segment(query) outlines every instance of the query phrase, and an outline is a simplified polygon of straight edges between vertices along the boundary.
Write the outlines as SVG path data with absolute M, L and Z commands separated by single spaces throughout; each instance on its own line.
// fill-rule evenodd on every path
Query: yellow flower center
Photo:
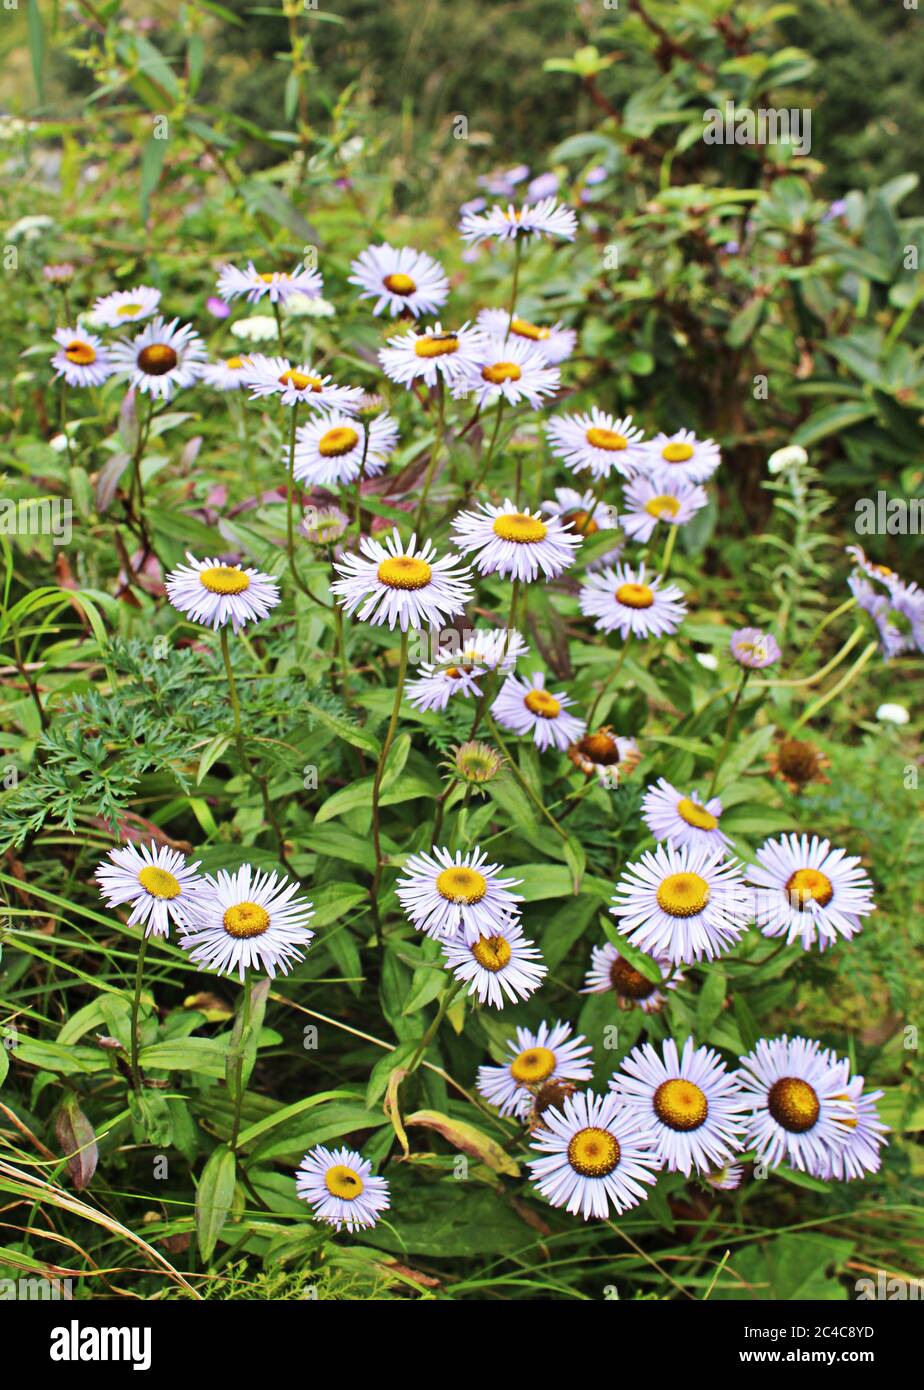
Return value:
M 324 1181 L 328 1191 L 334 1196 L 344 1200 L 351 1201 L 360 1196 L 364 1189 L 364 1185 L 360 1176 L 352 1169 L 344 1165 L 333 1165 L 325 1174 Z
M 682 918 L 694 916 L 704 909 L 710 898 L 710 889 L 706 880 L 696 873 L 682 872 L 666 876 L 660 885 L 656 896 L 659 907 L 669 915 Z
M 65 356 L 72 363 L 78 365 L 89 365 L 96 361 L 97 354 L 93 347 L 89 344 L 81 340 L 73 340 L 65 349 Z
M 491 973 L 496 973 L 502 970 L 509 962 L 511 958 L 511 948 L 508 941 L 502 936 L 495 936 L 488 938 L 482 936 L 470 948 L 471 952 L 478 964 Z
M 174 875 L 164 869 L 151 865 L 147 865 L 138 873 L 138 882 L 150 896 L 164 900 L 170 900 L 179 896 L 181 892 L 180 884 Z
M 240 356 L 234 356 L 225 360 L 224 364 L 227 369 L 235 371 L 240 370 L 244 367 L 244 359 Z
M 555 1066 L 555 1057 L 552 1051 L 544 1047 L 535 1047 L 519 1053 L 510 1066 L 511 1076 L 518 1082 L 529 1085 L 544 1082 L 552 1073 Z
M 175 350 L 167 344 L 154 343 L 142 348 L 137 357 L 137 366 L 147 374 L 155 376 L 165 375 L 177 365 L 178 356 Z
M 708 1114 L 708 1102 L 702 1090 L 691 1082 L 679 1078 L 665 1081 L 657 1088 L 653 1100 L 654 1111 L 664 1124 L 676 1131 L 685 1132 L 696 1129 L 704 1123 Z
M 492 529 L 499 538 L 518 543 L 538 543 L 544 539 L 548 529 L 545 523 L 527 514 L 519 513 L 503 513 L 494 520 Z
M 378 566 L 377 574 L 379 581 L 391 588 L 406 590 L 418 590 L 429 584 L 432 576 L 431 566 L 425 561 L 408 556 L 398 556 L 385 559 Z
M 482 378 L 489 383 L 499 385 L 509 381 L 518 381 L 522 375 L 519 365 L 510 361 L 502 361 L 485 367 L 481 371 Z
M 247 590 L 250 585 L 250 577 L 239 568 L 227 566 L 215 566 L 200 571 L 199 578 L 201 585 L 211 592 L 224 595 L 235 595 Z
M 487 882 L 483 875 L 473 869 L 463 866 L 454 866 L 443 870 L 437 877 L 435 884 L 438 893 L 447 901 L 469 905 L 482 901 L 487 891 Z
M 568 1162 L 575 1171 L 585 1177 L 603 1177 L 614 1171 L 620 1160 L 620 1150 L 618 1142 L 609 1131 L 596 1127 L 587 1127 L 574 1134 L 569 1143 L 567 1152 Z
M 286 273 L 272 272 L 264 272 L 258 274 L 257 278 L 267 284 L 271 284 L 276 280 L 287 280 L 291 277 Z
M 820 1104 L 817 1094 L 811 1085 L 800 1078 L 785 1077 L 777 1080 L 769 1089 L 767 1101 L 770 1114 L 785 1130 L 795 1133 L 804 1133 L 814 1126 L 820 1114 Z
M 306 374 L 291 368 L 283 372 L 278 379 L 279 383 L 284 386 L 290 386 L 299 391 L 310 390 L 315 393 L 321 392 L 323 388 L 323 383 L 320 378 Z
M 415 354 L 420 357 L 427 358 L 435 358 L 455 353 L 459 348 L 459 341 L 457 336 L 450 333 L 435 335 L 429 335 L 418 338 L 415 343 Z
M 359 442 L 358 432 L 348 426 L 339 426 L 329 429 L 320 439 L 318 445 L 318 452 L 324 457 L 340 457 L 350 452 Z
M 676 516 L 680 509 L 680 503 L 676 497 L 666 494 L 661 494 L 646 502 L 644 510 L 650 515 L 658 519 Z
M 628 582 L 621 585 L 615 592 L 616 601 L 622 605 L 635 609 L 647 609 L 654 605 L 654 595 L 652 589 L 646 584 Z
M 686 823 L 696 828 L 709 831 L 716 829 L 719 823 L 718 818 L 706 810 L 703 806 L 689 798 L 682 798 L 677 805 L 677 812 Z
M 531 712 L 543 719 L 555 719 L 561 712 L 561 703 L 544 689 L 532 689 L 524 698 L 525 705 Z
M 649 980 L 622 958 L 613 961 L 610 971 L 610 981 L 613 989 L 619 996 L 635 1000 L 647 999 L 657 988 L 656 984 Z
M 417 286 L 414 280 L 406 274 L 400 273 L 393 273 L 384 277 L 383 284 L 390 292 L 402 296 L 408 296 L 416 292 Z
M 592 513 L 583 510 L 579 510 L 567 514 L 562 518 L 564 523 L 571 523 L 573 532 L 588 537 L 597 533 L 599 529 L 598 523 L 592 519 Z
M 143 311 L 144 307 L 141 303 L 130 303 L 119 306 L 116 311 L 117 315 L 127 317 Z
M 244 902 L 228 907 L 223 916 L 224 930 L 235 939 L 248 939 L 262 934 L 270 927 L 270 916 L 262 906 L 252 902 Z
M 623 451 L 629 446 L 626 437 L 614 431 L 599 427 L 592 427 L 587 430 L 586 435 L 587 442 L 593 447 L 609 452 Z
M 812 900 L 824 908 L 833 898 L 833 886 L 830 879 L 820 871 L 813 869 L 799 869 L 787 881 L 786 889 L 793 907 L 804 910 Z
M 549 338 L 551 330 L 546 327 L 541 327 L 519 318 L 515 317 L 510 321 L 510 330 L 516 335 L 535 341 L 543 341 Z
M 662 458 L 667 462 L 673 464 L 687 462 L 693 457 L 694 450 L 690 444 L 683 442 L 670 442 L 662 448 Z

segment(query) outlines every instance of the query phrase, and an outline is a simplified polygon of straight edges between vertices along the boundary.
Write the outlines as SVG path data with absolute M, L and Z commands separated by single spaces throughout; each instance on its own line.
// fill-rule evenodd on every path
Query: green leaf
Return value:
M 378 759 L 381 745 L 375 737 L 357 725 L 328 711 L 309 701 L 301 701 L 300 709 L 309 713 L 319 723 L 353 746 Z
M 236 1158 L 231 1149 L 223 1145 L 213 1151 L 205 1166 L 197 1190 L 195 1208 L 197 1236 L 201 1259 L 207 1264 L 211 1260 L 222 1229 L 231 1210 L 236 1180 Z
M 696 1023 L 696 1035 L 701 1039 L 706 1036 L 713 1023 L 722 1011 L 726 993 L 726 972 L 720 967 L 712 966 L 705 978 L 697 1000 Z
M 628 963 L 648 980 L 654 983 L 661 984 L 663 978 L 660 968 L 651 957 L 630 943 L 627 938 L 619 933 L 613 921 L 606 917 L 601 917 L 601 924 L 606 937 Z

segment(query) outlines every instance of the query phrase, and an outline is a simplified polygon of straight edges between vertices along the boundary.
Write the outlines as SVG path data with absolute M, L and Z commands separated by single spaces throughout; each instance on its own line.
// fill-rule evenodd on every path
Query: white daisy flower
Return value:
M 554 1207 L 563 1207 L 586 1220 L 607 1218 L 612 1210 L 617 1215 L 649 1197 L 645 1185 L 654 1185 L 659 1166 L 649 1138 L 639 1130 L 634 1119 L 622 1109 L 615 1095 L 599 1097 L 589 1090 L 565 1098 L 561 1109 L 551 1108 L 542 1113 L 543 1126 L 532 1138 L 531 1147 L 548 1156 L 529 1161 L 530 1175 L 538 1190 Z
M 350 1233 L 376 1225 L 380 1213 L 389 1208 L 389 1185 L 385 1178 L 373 1175 L 370 1161 L 356 1151 L 343 1147 L 332 1151 L 322 1145 L 317 1145 L 304 1156 L 295 1175 L 297 1195 L 310 1204 L 316 1218 L 332 1225 L 339 1231 L 344 1225 Z
M 395 248 L 386 243 L 376 246 L 369 246 L 352 262 L 349 283 L 361 287 L 360 299 L 376 298 L 373 313 L 377 316 L 386 310 L 392 317 L 407 312 L 416 317 L 436 314 L 449 296 L 449 281 L 441 266 L 429 255 L 409 247 Z
M 444 330 L 438 321 L 432 327 L 395 336 L 388 340 L 389 346 L 379 352 L 379 360 L 383 370 L 390 379 L 408 388 L 417 380 L 432 388 L 441 377 L 451 387 L 466 377 L 472 368 L 477 367 L 482 346 L 482 334 L 466 322 L 457 330 Z
M 478 665 L 490 671 L 499 670 L 505 672 L 513 670 L 518 659 L 528 654 L 529 648 L 518 629 L 465 629 L 460 643 L 450 645 L 445 652 L 440 654 L 443 659 L 454 660 L 466 666 Z
M 837 941 L 838 935 L 848 939 L 861 930 L 861 918 L 876 910 L 872 897 L 873 885 L 863 869 L 859 856 L 849 856 L 844 849 L 832 847 L 827 839 L 790 834 L 766 841 L 757 851 L 758 866 L 749 867 L 747 879 L 755 889 L 756 924 L 767 937 L 786 936 L 788 945 L 798 940 L 807 951 L 817 942 L 821 951 Z
M 613 992 L 620 1009 L 628 1011 L 637 1006 L 646 1014 L 660 1013 L 667 1001 L 666 991 L 676 989 L 685 977 L 679 972 L 673 971 L 669 959 L 651 957 L 661 973 L 661 985 L 651 981 L 627 961 L 613 944 L 608 942 L 592 948 L 590 967 L 586 974 L 583 988 L 580 992 L 584 994 Z
M 550 450 L 574 472 L 590 469 L 594 478 L 607 478 L 613 470 L 627 477 L 632 470 L 646 465 L 646 457 L 643 431 L 632 424 L 632 417 L 618 418 L 593 406 L 589 414 L 563 415 L 549 419 L 546 429 Z
M 491 707 L 491 714 L 502 727 L 520 736 L 530 736 L 541 751 L 553 746 L 564 752 L 585 730 L 586 722 L 565 712 L 575 701 L 564 692 L 551 693 L 545 689 L 545 674 L 536 671 L 529 679 L 523 681 L 514 675 L 509 675 Z
M 516 1039 L 508 1040 L 507 1047 L 510 1057 L 503 1066 L 482 1065 L 478 1068 L 477 1089 L 486 1101 L 498 1109 L 501 1115 L 514 1115 L 525 1121 L 533 1106 L 536 1089 L 550 1082 L 561 1081 L 577 1082 L 591 1080 L 594 1068 L 589 1060 L 592 1050 L 582 1035 L 571 1036 L 571 1024 L 558 1022 L 551 1026 L 543 1020 L 535 1032 L 523 1027 L 516 1028 Z
M 726 1164 L 720 1169 L 703 1175 L 707 1184 L 716 1190 L 729 1191 L 737 1190 L 740 1186 L 744 1175 L 744 1166 L 740 1164 Z
M 753 915 L 751 892 L 744 884 L 742 866 L 735 861 L 725 862 L 721 853 L 688 846 L 658 845 L 654 852 L 644 852 L 639 861 L 629 864 L 618 881 L 610 912 L 619 919 L 618 929 L 632 944 L 651 955 L 669 959 L 674 965 L 715 958 L 734 948 Z
M 196 872 L 200 861 L 188 865 L 182 853 L 151 841 L 150 845 L 128 844 L 111 851 L 98 867 L 94 875 L 107 906 L 114 907 L 131 903 L 132 909 L 127 926 L 145 923 L 145 936 L 168 936 L 170 921 L 184 928 L 188 922 L 191 901 L 203 880 Z
M 416 534 L 412 534 L 405 550 L 396 527 L 384 543 L 365 536 L 360 543 L 361 554 L 347 553 L 333 566 L 341 577 L 330 584 L 330 590 L 349 615 L 358 610 L 357 619 L 394 628 L 397 622 L 402 631 L 441 624 L 442 620 L 461 613 L 473 592 L 469 581 L 471 573 L 452 552 L 438 560 L 432 542 L 428 541 L 418 550 L 416 546 Z
M 561 238 L 570 241 L 574 241 L 577 230 L 577 219 L 573 210 L 561 204 L 553 196 L 542 199 L 534 204 L 524 204 L 518 209 L 511 203 L 505 208 L 498 205 L 483 213 L 464 213 L 459 226 L 460 237 L 472 246 L 493 237 L 499 240 L 513 240 L 520 236 L 536 235 Z
M 708 504 L 708 496 L 704 488 L 679 478 L 674 479 L 661 472 L 648 475 L 641 474 L 629 480 L 624 489 L 624 499 L 627 509 L 618 519 L 629 539 L 644 544 L 649 542 L 659 522 L 672 526 L 686 525 L 698 511 Z
M 514 1004 L 529 997 L 538 989 L 547 970 L 534 943 L 524 937 L 520 924 L 512 920 L 502 920 L 487 930 L 491 934 L 481 936 L 474 944 L 460 938 L 444 942 L 443 953 L 447 966 L 458 981 L 469 984 L 468 996 L 476 995 L 481 1003 L 500 1009 L 508 1001 Z
M 711 439 L 699 440 L 693 431 L 682 429 L 672 434 L 660 433 L 647 442 L 645 464 L 647 471 L 662 473 L 667 469 L 672 477 L 695 483 L 702 483 L 713 475 L 721 463 L 720 447 Z
M 463 511 L 451 522 L 457 546 L 463 554 L 477 552 L 476 567 L 483 574 L 494 573 L 524 582 L 533 582 L 541 571 L 546 579 L 557 577 L 574 562 L 582 538 L 571 534 L 555 517 L 543 522 L 540 513 L 522 512 L 512 500 L 506 499 L 502 507 L 483 502 L 477 511 Z
M 150 394 L 153 398 L 170 401 L 176 389 L 191 387 L 200 378 L 206 359 L 206 351 L 202 340 L 190 325 L 179 326 L 179 319 L 174 319 L 168 324 L 158 315 L 132 340 L 122 339 L 111 348 L 114 369 L 129 376 L 129 385 Z
M 617 529 L 619 524 L 617 510 L 606 503 L 597 500 L 592 490 L 588 489 L 582 493 L 572 488 L 555 488 L 553 498 L 540 503 L 540 510 L 556 519 L 565 527 L 570 527 L 571 532 L 584 538 L 592 536 L 601 531 Z
M 104 327 L 116 327 L 148 318 L 157 311 L 161 297 L 161 292 L 155 288 L 143 285 L 133 289 L 113 292 L 97 299 L 92 307 L 92 313 L 95 321 Z
M 849 1181 L 865 1177 L 867 1173 L 877 1173 L 881 1165 L 880 1147 L 888 1142 L 884 1137 L 890 1129 L 882 1122 L 875 1102 L 884 1096 L 881 1090 L 864 1092 L 864 1078 L 860 1076 L 851 1077 L 849 1061 L 834 1059 L 835 1065 L 839 1068 L 843 1082 L 843 1089 L 838 1097 L 850 1106 L 850 1118 L 837 1121 L 847 1131 L 845 1142 L 838 1148 L 831 1151 L 829 1157 L 830 1168 L 827 1176 L 839 1181 Z
M 236 635 L 248 622 L 262 620 L 281 599 L 276 579 L 253 568 L 244 569 L 239 565 L 226 565 L 218 559 L 208 558 L 200 561 L 187 551 L 188 565 L 181 565 L 167 576 L 166 587 L 168 600 L 180 611 L 216 631 L 230 621 Z
M 53 336 L 59 346 L 51 360 L 57 376 L 63 376 L 68 386 L 81 388 L 101 385 L 115 370 L 109 351 L 98 336 L 78 328 L 58 328 Z
M 271 873 L 260 872 L 245 862 L 233 875 L 221 870 L 215 876 L 207 875 L 198 890 L 192 906 L 191 925 L 185 927 L 181 943 L 194 961 L 223 975 L 237 973 L 242 982 L 248 967 L 275 978 L 277 970 L 286 975 L 293 962 L 300 961 L 314 934 L 307 925 L 314 913 L 311 903 L 296 897 L 301 885 Z
M 312 487 L 328 487 L 354 482 L 362 473 L 365 478 L 376 476 L 384 470 L 398 443 L 399 435 L 396 421 L 384 411 L 367 424 L 354 417 L 335 411 L 328 415 L 318 415 L 297 429 L 294 462 L 295 479 Z
M 323 375 L 312 366 L 301 364 L 293 366 L 285 357 L 254 354 L 248 360 L 246 386 L 250 389 L 252 400 L 278 394 L 282 405 L 292 406 L 298 403 L 307 403 L 311 409 L 322 412 L 340 411 L 353 415 L 358 408 L 363 395 L 361 388 L 336 386 L 329 375 Z
M 795 1169 L 823 1179 L 832 1171 L 832 1156 L 847 1143 L 849 1121 L 855 1117 L 853 1102 L 844 1093 L 844 1079 L 842 1071 L 816 1041 L 798 1037 L 790 1039 L 784 1034 L 776 1039 L 760 1039 L 752 1052 L 742 1057 L 738 1077 L 750 1109 L 746 1122 L 746 1145 L 756 1151 L 757 1160 L 773 1169 L 784 1161 Z
M 504 341 L 513 338 L 533 345 L 549 366 L 556 366 L 573 354 L 578 334 L 572 329 L 566 328 L 559 321 L 551 326 L 539 326 L 517 316 L 511 317 L 506 309 L 485 309 L 480 312 L 476 321 L 478 327 L 487 335 Z
M 491 935 L 519 916 L 522 897 L 508 891 L 522 881 L 515 878 L 500 878 L 503 866 L 486 862 L 488 856 L 477 847 L 465 854 L 434 846 L 431 854 L 423 853 L 409 856 L 404 867 L 405 877 L 397 879 L 395 891 L 403 909 L 415 928 L 428 936 L 447 938 L 458 937 L 471 944 L 484 935 Z
M 689 1174 L 693 1168 L 704 1174 L 728 1162 L 742 1147 L 743 1122 L 739 1114 L 747 1105 L 735 1075 L 727 1073 L 726 1066 L 715 1050 L 695 1046 L 692 1038 L 686 1039 L 681 1056 L 673 1039 L 665 1040 L 661 1056 L 650 1043 L 635 1047 L 622 1062 L 621 1070 L 612 1077 L 609 1087 L 643 1132 L 649 1134 L 661 1161 L 669 1171 Z
M 216 362 L 207 362 L 202 369 L 202 382 L 218 391 L 230 391 L 237 390 L 246 385 L 250 366 L 250 359 L 242 355 L 235 355 Z
M 484 668 L 472 665 L 421 663 L 421 676 L 407 683 L 406 695 L 409 702 L 420 711 L 444 710 L 454 695 L 479 698 L 484 694 L 477 681 L 485 672 Z
M 566 750 L 571 762 L 588 776 L 596 775 L 603 784 L 611 788 L 618 785 L 623 777 L 630 775 L 641 759 L 641 753 L 634 739 L 613 734 L 610 726 L 603 726 L 592 733 L 587 732 Z
M 682 591 L 675 585 L 666 582 L 658 574 L 647 575 L 644 561 L 636 570 L 627 565 L 619 564 L 588 575 L 579 593 L 579 604 L 583 615 L 593 618 L 598 629 L 607 632 L 618 631 L 623 639 L 667 636 L 675 632 L 686 615 L 687 609 Z
M 700 848 L 721 852 L 732 842 L 719 828 L 723 808 L 721 800 L 715 796 L 703 804 L 696 790 L 685 796 L 662 777 L 656 784 L 648 787 L 642 805 L 642 813 L 649 830 L 656 840 L 667 841 L 675 846 L 688 845 L 692 848 Z
M 525 400 L 534 410 L 541 407 L 545 396 L 553 395 L 560 386 L 560 374 L 530 344 L 511 337 L 506 342 L 501 338 L 485 338 L 477 360 L 453 386 L 452 393 L 455 398 L 473 397 L 482 410 L 500 399 L 513 406 Z
M 258 272 L 251 260 L 244 271 L 231 264 L 221 266 L 217 284 L 218 293 L 226 302 L 242 296 L 250 303 L 255 303 L 267 295 L 271 303 L 283 303 L 291 294 L 298 293 L 314 299 L 321 295 L 324 281 L 318 272 L 305 267 L 303 263 L 298 263 L 291 272 Z

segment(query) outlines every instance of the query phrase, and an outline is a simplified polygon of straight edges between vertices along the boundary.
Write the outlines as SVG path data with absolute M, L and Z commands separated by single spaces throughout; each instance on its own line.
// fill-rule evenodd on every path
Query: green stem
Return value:
M 236 1043 L 236 1052 L 234 1066 L 235 1087 L 233 1121 L 229 1148 L 236 1153 L 241 1123 L 242 1102 L 245 1091 L 243 1076 L 247 1035 L 250 1021 L 252 990 L 252 980 L 249 972 L 246 978 L 240 1016 L 241 1028 Z
M 281 351 L 284 357 L 286 352 L 280 306 L 278 300 L 273 302 L 274 315 L 276 322 L 278 339 Z
M 445 427 L 445 393 L 441 376 L 437 385 L 438 409 L 436 432 L 434 442 L 414 523 L 415 531 L 419 536 L 426 503 L 435 471 L 437 461 L 441 450 Z
M 137 1091 L 141 1089 L 141 1077 L 139 1061 L 140 1044 L 139 1039 L 139 1017 L 144 961 L 147 944 L 147 937 L 142 935 L 139 947 L 131 1012 L 131 1074 L 133 1090 Z
M 675 525 L 670 525 L 662 561 L 661 570 L 662 577 L 667 576 L 671 561 L 679 527 Z
M 462 987 L 464 982 L 460 980 L 455 980 L 446 986 L 441 998 L 437 1013 L 425 1032 L 415 1052 L 408 1065 L 407 1076 L 412 1075 L 417 1069 L 428 1048 L 433 1040 L 454 999 Z
M 378 907 L 378 895 L 383 865 L 380 836 L 379 800 L 385 765 L 397 728 L 407 669 L 408 655 L 408 631 L 402 631 L 398 677 L 390 721 L 377 763 L 373 785 L 372 804 L 372 822 L 375 868 L 370 892 L 376 944 L 382 946 L 381 922 Z
M 514 778 L 536 808 L 563 840 L 567 841 L 568 837 L 522 775 L 509 750 L 502 738 L 495 722 L 488 716 L 488 725 L 494 738 L 504 754 L 510 771 Z
M 481 466 L 471 491 L 478 491 L 488 474 L 495 450 L 501 426 L 505 403 L 505 399 L 502 395 L 498 400 L 494 427 L 485 458 Z
M 867 646 L 853 665 L 829 691 L 811 706 L 806 709 L 792 727 L 793 734 L 807 722 L 814 717 L 833 699 L 852 683 L 879 649 L 878 641 L 874 641 Z
M 712 777 L 706 798 L 707 802 L 714 794 L 722 763 L 726 754 L 730 740 L 734 719 L 751 671 L 745 667 L 742 672 L 741 678 L 729 711 L 722 745 L 716 759 Z
M 510 335 L 512 322 L 514 318 L 518 293 L 518 287 L 521 257 L 522 239 L 518 234 L 514 241 L 514 259 L 511 294 L 508 309 L 508 323 L 504 341 L 505 345 Z
M 627 655 L 631 638 L 627 637 L 624 642 L 622 649 L 609 674 L 598 692 L 590 711 L 587 722 L 587 729 L 590 734 L 594 728 L 593 722 L 597 709 L 603 697 L 619 675 Z

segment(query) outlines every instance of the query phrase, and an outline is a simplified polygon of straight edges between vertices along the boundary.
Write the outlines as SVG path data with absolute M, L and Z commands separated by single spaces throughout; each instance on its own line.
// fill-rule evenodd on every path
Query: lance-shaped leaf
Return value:
M 56 1116 L 55 1128 L 58 1141 L 66 1158 L 68 1172 L 76 1190 L 81 1192 L 88 1186 L 95 1172 L 99 1156 L 95 1130 L 80 1108 L 74 1096 L 68 1096 L 63 1102 Z
M 236 1180 L 236 1158 L 231 1149 L 223 1145 L 214 1150 L 207 1162 L 198 1186 L 195 1207 L 197 1234 L 200 1253 L 203 1263 L 210 1260 L 232 1205 Z
M 520 1167 L 497 1142 L 469 1123 L 456 1120 L 438 1111 L 424 1110 L 416 1112 L 405 1120 L 406 1127 L 419 1126 L 434 1130 L 456 1148 L 490 1167 L 493 1171 L 514 1177 L 520 1174 Z

